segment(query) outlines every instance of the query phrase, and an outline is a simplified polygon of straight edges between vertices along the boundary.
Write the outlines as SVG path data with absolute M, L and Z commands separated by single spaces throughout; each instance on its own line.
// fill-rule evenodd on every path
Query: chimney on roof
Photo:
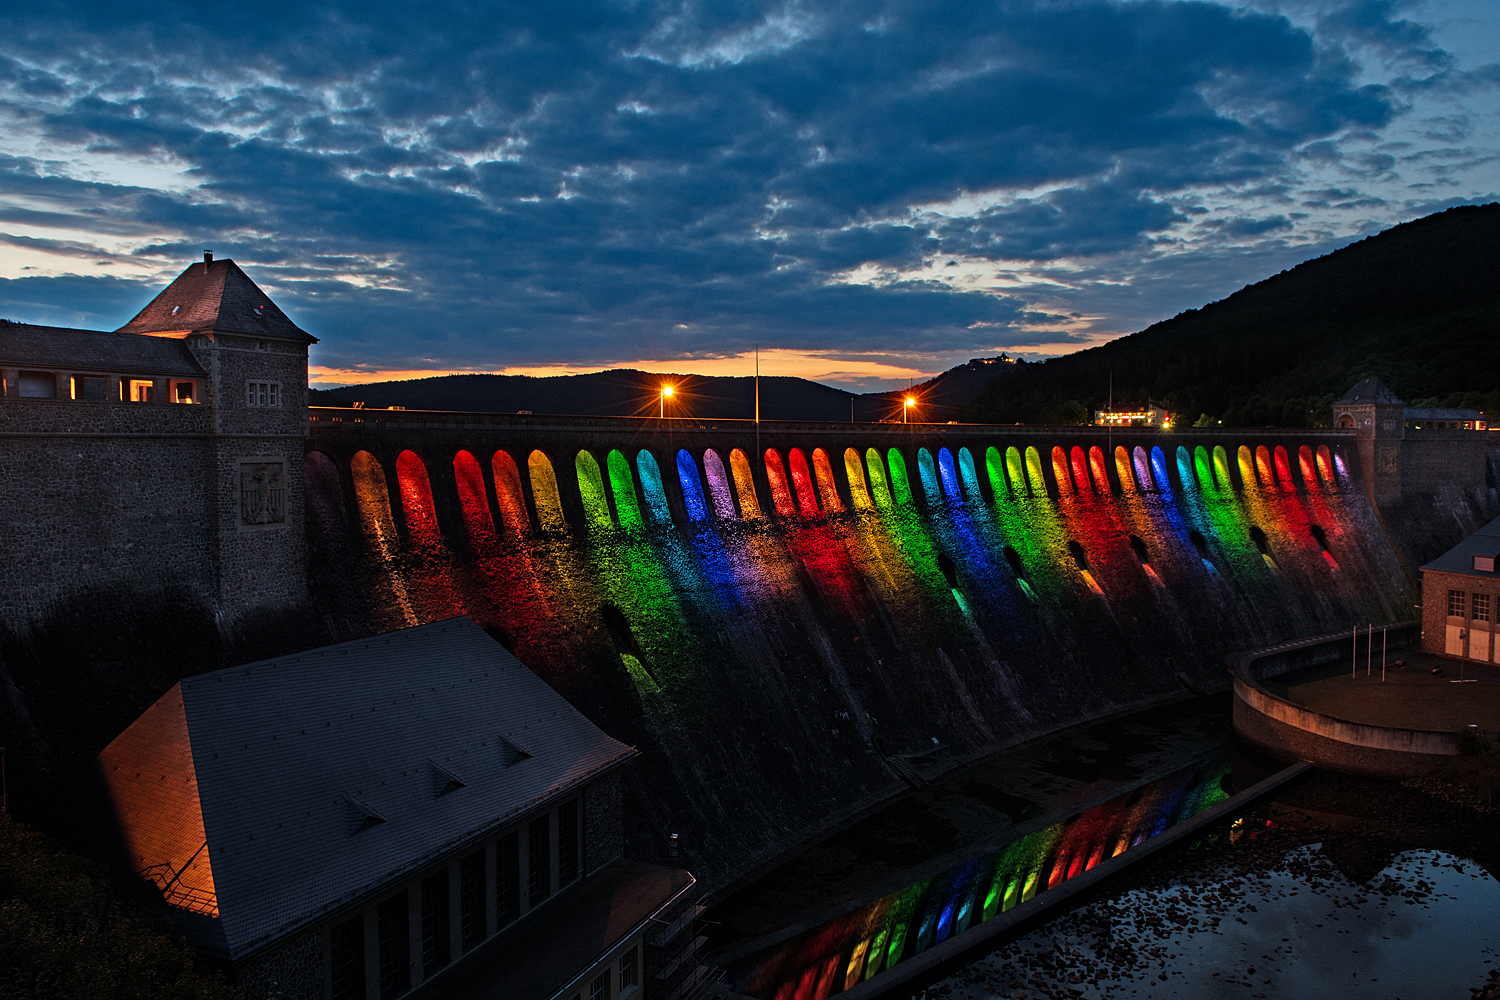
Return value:
M 212 263 L 213 261 L 213 251 L 204 251 L 204 262 L 206 270 Z

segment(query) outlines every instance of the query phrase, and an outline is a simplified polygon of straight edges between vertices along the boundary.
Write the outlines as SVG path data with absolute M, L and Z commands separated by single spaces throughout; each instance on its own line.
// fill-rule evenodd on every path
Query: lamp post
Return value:
M 916 404 L 916 400 L 909 396 L 904 399 L 903 422 L 909 424 L 909 416 L 913 408 Z
M 674 387 L 670 385 L 664 385 L 661 389 L 659 397 L 659 418 L 664 418 L 664 409 L 666 399 L 674 395 Z

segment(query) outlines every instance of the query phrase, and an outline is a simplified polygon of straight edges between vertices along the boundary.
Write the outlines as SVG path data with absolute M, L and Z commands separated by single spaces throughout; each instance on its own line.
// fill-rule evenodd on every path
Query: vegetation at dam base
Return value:
M 5 815 L 0 815 L 0 997 L 10 1000 L 116 1000 L 121 997 L 148 997 L 154 1000 L 238 1000 L 239 995 L 217 971 L 203 967 L 191 949 L 123 914 L 116 890 L 92 863 L 61 851 L 37 833 Z

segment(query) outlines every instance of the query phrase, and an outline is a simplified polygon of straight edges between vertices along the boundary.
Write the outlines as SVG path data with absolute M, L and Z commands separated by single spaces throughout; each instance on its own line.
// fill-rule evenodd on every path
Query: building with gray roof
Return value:
M 1497 564 L 1500 560 L 1500 517 L 1487 524 L 1436 559 L 1422 566 L 1422 648 L 1427 652 L 1490 663 L 1500 663 L 1500 642 L 1496 642 L 1497 616 L 1500 612 L 1500 577 L 1497 573 Z
M 621 977 L 639 982 L 648 920 L 693 885 L 688 873 L 622 861 L 618 770 L 636 751 L 602 732 L 472 621 L 461 617 L 182 679 L 116 738 L 58 798 L 55 824 L 85 850 L 153 885 L 180 928 L 204 953 L 232 964 L 244 995 L 371 1000 L 425 987 L 429 993 L 456 962 L 493 940 L 549 929 L 533 963 L 504 962 L 518 998 L 550 999 L 576 982 L 608 974 L 619 997 Z M 554 914 L 576 913 L 558 927 Z

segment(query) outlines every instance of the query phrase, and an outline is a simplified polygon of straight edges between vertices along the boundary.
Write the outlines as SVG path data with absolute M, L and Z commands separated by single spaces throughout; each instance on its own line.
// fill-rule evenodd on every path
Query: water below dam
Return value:
M 1091 888 L 1082 905 L 1072 901 L 1025 921 L 959 959 L 888 995 L 955 998 L 1244 996 L 1369 997 L 1457 995 L 1483 982 L 1500 953 L 1500 838 L 1494 823 L 1397 784 L 1312 771 L 1288 782 L 1241 811 Z M 723 899 L 711 910 L 713 959 L 725 965 L 733 991 L 764 1000 L 825 1000 L 857 985 L 879 986 L 882 973 L 1013 908 L 1124 852 L 1281 767 L 1231 743 L 1226 701 L 1210 697 L 1159 708 L 1045 739 L 964 770 L 828 839 Z

